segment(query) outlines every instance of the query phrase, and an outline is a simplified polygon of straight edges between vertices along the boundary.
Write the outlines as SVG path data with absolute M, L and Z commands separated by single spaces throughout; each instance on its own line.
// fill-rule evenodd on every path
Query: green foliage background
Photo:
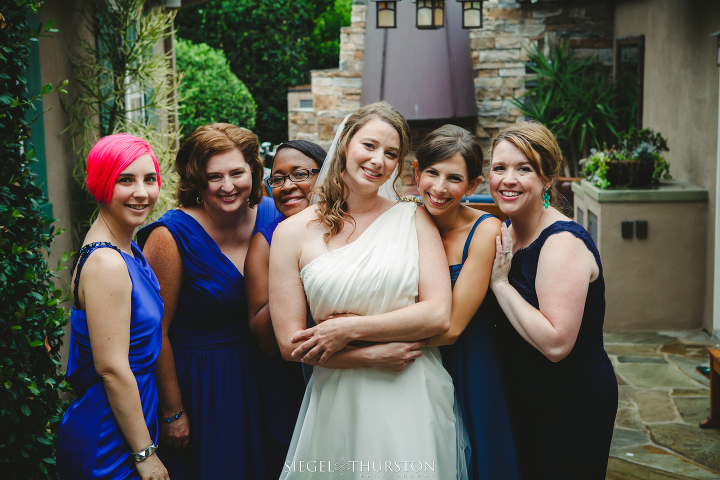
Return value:
M 71 53 L 76 97 L 68 98 L 63 105 L 69 116 L 70 122 L 64 134 L 75 154 L 72 231 L 74 243 L 78 250 L 97 212 L 97 204 L 85 187 L 85 163 L 90 150 L 100 137 L 119 132 L 129 133 L 148 141 L 157 158 L 163 182 L 159 200 L 147 221 L 152 221 L 174 204 L 175 176 L 173 167 L 178 133 L 177 128 L 166 121 L 165 112 L 176 112 L 177 106 L 174 85 L 175 72 L 171 65 L 171 53 L 159 54 L 154 51 L 155 46 L 162 43 L 170 34 L 175 13 L 147 7 L 147 0 L 86 0 L 82 9 L 92 41 L 78 35 L 75 48 Z M 143 106 L 128 105 L 125 98 L 136 89 L 143 95 Z
M 57 233 L 51 225 L 55 220 L 45 218 L 39 205 L 45 200 L 29 166 L 36 161 L 31 139 L 33 121 L 41 115 L 32 103 L 42 95 L 63 90 L 66 82 L 61 82 L 55 89 L 49 84 L 42 87 L 41 92 L 29 92 L 25 75 L 30 59 L 30 45 L 40 35 L 56 31 L 50 22 L 34 31 L 28 22 L 28 15 L 36 14 L 42 2 L 25 2 L 18 0 L 5 2 L 0 12 L 0 277 L 0 476 L 7 480 L 27 480 L 56 478 L 54 445 L 62 412 L 58 392 L 63 376 L 60 372 L 59 350 L 66 320 L 61 304 L 65 299 L 62 291 L 53 287 L 54 272 L 47 265 L 46 255 Z M 30 120 L 25 119 L 30 110 Z
M 578 58 L 569 50 L 567 41 L 560 41 L 552 49 L 548 57 L 535 45 L 528 53 L 529 61 L 528 67 L 536 74 L 528 79 L 528 89 L 524 97 L 511 100 L 525 116 L 534 119 L 547 126 L 558 138 L 568 161 L 571 176 L 576 176 L 581 172 L 578 163 L 581 158 L 589 156 L 591 148 L 601 148 L 604 142 L 613 143 L 617 139 L 618 131 L 628 128 L 626 119 L 630 117 L 615 107 L 617 96 L 617 87 L 600 68 L 594 58 Z
M 196 45 L 187 40 L 177 39 L 175 47 L 176 55 L 176 69 L 181 77 L 178 88 L 180 109 L 179 119 L 182 130 L 181 134 L 184 141 L 197 127 L 216 122 L 230 123 L 252 130 L 255 126 L 256 105 L 248 89 L 232 72 L 223 52 L 203 44 Z
M 310 83 L 311 69 L 338 68 L 340 26 L 350 24 L 351 0 L 211 0 L 206 3 L 180 9 L 176 18 L 176 35 L 197 44 L 202 43 L 223 50 L 232 70 L 248 88 L 258 106 L 255 130 L 261 140 L 277 144 L 287 139 L 287 87 Z

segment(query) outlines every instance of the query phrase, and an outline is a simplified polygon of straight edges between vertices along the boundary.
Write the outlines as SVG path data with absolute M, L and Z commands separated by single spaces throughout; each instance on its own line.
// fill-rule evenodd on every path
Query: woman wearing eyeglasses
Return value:
M 251 243 L 245 263 L 246 287 L 248 303 L 250 331 L 265 354 L 261 356 L 261 391 L 263 403 L 263 418 L 268 478 L 277 478 L 281 473 L 305 390 L 301 364 L 294 362 L 286 362 L 280 356 L 271 321 L 268 302 L 268 278 L 270 246 L 274 230 L 281 221 L 305 209 L 309 204 L 310 196 L 326 154 L 325 150 L 313 143 L 301 140 L 292 140 L 278 146 L 272 166 L 272 173 L 266 182 L 272 189 L 272 197 L 278 210 L 283 216 L 268 224 L 255 235 Z
M 179 150 L 175 166 L 179 179 L 177 192 L 179 208 L 165 213 L 161 218 L 138 233 L 138 241 L 158 278 L 165 307 L 162 323 L 163 339 L 157 370 L 161 440 L 165 448 L 161 455 L 172 479 L 266 478 L 259 384 L 260 354 L 248 330 L 244 269 L 245 258 L 253 235 L 280 215 L 271 200 L 263 195 L 263 168 L 256 134 L 229 124 L 215 123 L 198 128 Z

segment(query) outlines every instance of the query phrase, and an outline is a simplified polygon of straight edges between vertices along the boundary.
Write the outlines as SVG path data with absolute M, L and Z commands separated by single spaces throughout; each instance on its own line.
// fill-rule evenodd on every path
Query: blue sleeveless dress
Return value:
M 157 445 L 158 435 L 157 413 L 158 400 L 155 377 L 155 363 L 160 351 L 162 340 L 161 321 L 164 307 L 160 297 L 158 281 L 136 244 L 132 243 L 132 255 L 125 254 L 108 242 L 95 242 L 82 247 L 73 266 L 79 265 L 75 280 L 74 294 L 75 302 L 70 315 L 71 328 L 66 380 L 78 395 L 65 413 L 60 426 L 57 455 L 58 476 L 63 480 L 108 479 L 140 479 L 130 448 L 122 433 L 111 409 L 103 382 L 95 370 L 85 311 L 77 309 L 79 280 L 83 266 L 89 255 L 97 248 L 112 248 L 118 251 L 126 263 L 132 284 L 129 359 L 130 367 L 137 381 L 145 422 L 152 439 Z
M 181 450 L 163 449 L 160 455 L 172 479 L 213 480 L 227 478 L 265 479 L 265 450 L 263 444 L 259 367 L 260 352 L 249 333 L 244 277 L 196 220 L 181 210 L 170 210 L 155 222 L 138 232 L 138 242 L 142 247 L 153 230 L 160 226 L 166 227 L 174 237 L 183 260 L 184 276 L 176 312 L 168 334 L 172 347 L 183 405 L 190 423 L 190 448 Z M 253 234 L 279 215 L 271 199 L 264 197 L 259 205 Z
M 282 472 L 294 429 L 305 392 L 305 383 L 303 375 L 304 364 L 285 361 L 279 356 L 273 356 L 262 353 L 260 360 L 261 366 L 260 384 L 263 407 L 263 424 L 266 453 L 267 478 L 277 479 Z M 284 218 L 280 217 L 267 225 L 259 232 L 271 246 L 273 232 Z
M 466 428 L 471 449 L 471 456 L 468 464 L 469 480 L 486 479 L 509 480 L 518 479 L 518 471 L 515 444 L 499 362 L 493 325 L 498 322 L 498 315 L 503 315 L 490 288 L 479 308 L 464 331 L 453 345 L 440 347 L 443 364 L 453 378 L 457 399 Z M 479 218 L 473 226 L 464 245 L 462 263 L 450 266 L 451 281 L 453 288 L 467 258 L 469 247 L 476 228 L 484 220 L 494 216 L 486 214 Z
M 520 336 L 507 319 L 497 322 L 498 345 L 512 416 L 516 426 L 516 437 L 521 474 L 529 478 L 551 478 L 555 480 L 603 480 L 605 476 L 618 401 L 617 382 L 612 365 L 604 349 L 602 333 L 605 307 L 603 272 L 599 254 L 593 240 L 584 228 L 572 221 L 558 221 L 543 230 L 534 242 L 514 254 L 508 279 L 524 299 L 538 309 L 535 281 L 539 256 L 545 242 L 551 235 L 562 232 L 569 232 L 582 241 L 593 255 L 600 270 L 599 277 L 589 285 L 580 330 L 574 347 L 567 357 L 556 363 L 552 362 Z

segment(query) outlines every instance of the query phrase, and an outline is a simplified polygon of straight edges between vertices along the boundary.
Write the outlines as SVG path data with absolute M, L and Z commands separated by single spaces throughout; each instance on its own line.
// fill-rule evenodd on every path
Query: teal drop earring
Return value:
M 551 198 L 548 192 L 548 188 L 546 187 L 542 196 L 543 207 L 546 209 L 549 208 L 550 204 L 550 200 Z

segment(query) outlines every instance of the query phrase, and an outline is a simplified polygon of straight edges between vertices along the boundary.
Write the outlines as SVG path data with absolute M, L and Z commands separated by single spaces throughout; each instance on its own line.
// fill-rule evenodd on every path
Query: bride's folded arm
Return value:
M 292 332 L 291 344 L 295 346 L 290 354 L 292 359 L 300 357 L 307 363 L 317 356 L 317 364 L 323 367 L 331 356 L 353 341 L 391 342 L 396 341 L 418 341 L 447 332 L 450 325 L 451 295 L 449 272 L 446 258 L 439 233 L 424 209 L 416 209 L 416 226 L 418 238 L 419 258 L 419 302 L 401 309 L 377 315 L 361 317 L 350 315 L 334 316 L 309 329 L 303 327 Z
M 274 233 L 270 252 L 269 283 L 269 301 L 271 317 L 280 352 L 285 360 L 301 362 L 302 356 L 292 356 L 292 353 L 302 341 L 292 342 L 293 334 L 306 327 L 306 302 L 303 286 L 300 280 L 299 262 L 304 237 L 307 233 L 305 221 L 289 221 L 295 218 L 290 218 L 280 224 Z M 421 349 L 426 343 L 422 341 L 396 342 L 373 345 L 361 348 L 348 346 L 340 350 L 327 361 L 324 367 L 341 369 L 358 368 L 374 368 L 398 372 L 410 364 L 421 355 Z M 310 360 L 310 364 L 317 363 Z

